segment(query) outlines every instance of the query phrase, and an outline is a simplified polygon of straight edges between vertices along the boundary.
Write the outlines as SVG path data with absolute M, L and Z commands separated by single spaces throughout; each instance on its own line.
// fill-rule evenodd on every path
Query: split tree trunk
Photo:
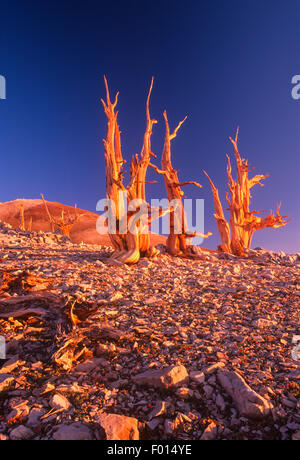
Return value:
M 208 174 L 204 171 L 210 183 L 214 198 L 215 216 L 221 240 L 221 245 L 217 248 L 222 252 L 228 252 L 237 255 L 244 255 L 244 250 L 250 248 L 253 235 L 255 231 L 268 227 L 277 228 L 284 226 L 288 223 L 287 216 L 279 216 L 280 204 L 277 208 L 276 215 L 272 212 L 264 218 L 255 215 L 265 211 L 250 211 L 250 200 L 251 196 L 250 191 L 253 186 L 257 184 L 264 186 L 260 181 L 268 177 L 268 175 L 257 175 L 252 178 L 248 177 L 249 171 L 248 162 L 240 156 L 237 143 L 239 130 L 237 130 L 235 139 L 229 138 L 233 145 L 236 162 L 237 174 L 237 178 L 235 181 L 232 176 L 232 169 L 229 156 L 227 154 L 227 171 L 229 191 L 226 195 L 226 199 L 229 206 L 230 216 L 229 224 L 225 219 L 222 206 L 219 197 L 218 190 L 213 183 Z
M 151 150 L 151 138 L 153 125 L 158 122 L 150 117 L 149 104 L 150 97 L 153 85 L 153 77 L 151 83 L 146 104 L 146 115 L 147 121 L 142 150 L 140 155 L 134 155 L 131 162 L 130 169 L 130 181 L 126 189 L 123 184 L 123 165 L 125 161 L 122 156 L 121 149 L 120 131 L 117 121 L 118 112 L 115 112 L 118 98 L 118 92 L 113 103 L 111 103 L 107 81 L 104 76 L 106 91 L 106 103 L 103 99 L 102 102 L 107 119 L 107 134 L 104 140 L 105 154 L 106 178 L 106 194 L 108 199 L 112 201 L 115 205 L 112 212 L 111 218 L 116 220 L 116 233 L 108 232 L 115 251 L 110 260 L 119 263 L 136 263 L 141 256 L 149 256 L 159 252 L 150 247 L 150 243 L 148 210 L 149 204 L 145 212 L 140 209 L 146 203 L 145 189 L 146 175 L 151 156 L 154 155 Z M 127 210 L 127 205 L 135 199 L 136 209 Z M 133 223 L 136 219 L 136 233 L 133 232 Z M 125 221 L 125 232 L 122 227 Z

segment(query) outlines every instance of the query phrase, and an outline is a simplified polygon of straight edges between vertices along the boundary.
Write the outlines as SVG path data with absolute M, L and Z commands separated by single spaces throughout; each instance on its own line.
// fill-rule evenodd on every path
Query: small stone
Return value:
M 103 354 L 107 354 L 112 353 L 116 351 L 116 347 L 115 344 L 111 343 L 107 344 L 100 344 L 97 346 L 96 355 L 99 356 Z
M 162 421 L 162 419 L 160 418 L 156 418 L 154 419 L 150 420 L 152 421 L 147 422 L 146 426 L 152 431 L 154 431 L 159 425 Z
M 235 372 L 231 371 L 218 371 L 218 380 L 227 393 L 230 395 L 241 415 L 249 418 L 258 419 L 263 418 L 269 414 L 273 406 L 270 402 L 258 394 L 252 389 L 249 386 L 241 376 Z
M 204 384 L 203 389 L 207 398 L 210 399 L 214 391 L 213 387 L 209 385 L 205 385 Z
M 292 435 L 292 440 L 295 440 L 300 441 L 300 431 L 297 432 Z
M 212 374 L 219 369 L 225 367 L 225 363 L 221 362 L 218 362 L 210 366 L 203 371 L 205 375 L 210 375 Z
M 224 411 L 226 406 L 225 402 L 223 398 L 219 393 L 216 398 L 216 404 L 222 412 L 223 411 Z
M 73 382 L 75 383 L 65 384 L 63 384 L 59 385 L 56 389 L 57 392 L 62 393 L 82 393 L 84 390 L 79 386 L 77 382 Z
M 154 305 L 158 303 L 158 299 L 155 297 L 149 297 L 149 298 L 144 300 L 144 303 L 147 305 Z
M 43 367 L 43 363 L 41 361 L 37 361 L 39 362 L 36 362 L 31 365 L 32 369 L 37 370 L 42 369 Z
M 26 424 L 30 427 L 34 427 L 39 423 L 40 419 L 44 414 L 45 416 L 45 410 L 44 410 L 41 408 L 34 408 L 30 411 L 28 419 Z
M 74 423 L 70 425 L 67 425 L 63 424 L 56 427 L 55 428 L 56 431 L 53 435 L 53 439 L 56 440 L 92 440 L 93 438 L 91 430 L 86 426 L 80 423 Z
M 103 360 L 100 358 L 93 358 L 77 365 L 75 369 L 76 372 L 87 373 L 91 372 L 91 371 L 100 366 L 103 364 Z
M 257 320 L 253 321 L 252 325 L 257 328 L 262 329 L 272 327 L 276 324 L 274 321 L 269 320 L 261 318 L 260 318 Z
M 13 429 L 10 433 L 10 435 L 9 435 L 11 440 L 28 440 L 34 437 L 34 433 L 31 429 L 26 427 L 23 425 L 19 425 L 19 426 Z
M 217 436 L 218 428 L 217 430 L 217 425 L 213 422 L 211 422 L 206 428 L 201 437 L 200 440 L 215 440 Z
M 167 389 L 173 386 L 187 382 L 188 378 L 188 374 L 186 368 L 183 366 L 171 366 L 163 369 L 153 370 L 152 369 L 145 372 L 137 375 L 133 377 L 133 380 L 136 384 L 149 386 L 163 389 Z
M 190 376 L 191 380 L 199 384 L 203 384 L 205 381 L 205 376 L 204 372 L 196 371 L 192 371 L 191 373 L 190 371 Z
M 168 419 L 166 419 L 164 425 L 164 430 L 166 435 L 172 435 L 175 428 L 174 423 L 172 420 Z
M 100 414 L 98 417 L 98 422 L 105 432 L 107 440 L 139 440 L 138 420 L 136 418 L 128 417 L 122 415 L 112 414 Z
M 114 293 L 109 299 L 109 302 L 114 302 L 123 298 L 123 295 L 119 292 Z
M 72 406 L 68 399 L 63 396 L 59 394 L 55 394 L 51 399 L 50 402 L 50 406 L 55 409 L 58 410 L 69 410 Z
M 193 395 L 193 391 L 191 389 L 184 387 L 180 387 L 182 388 L 178 388 L 176 392 L 176 397 L 177 395 L 180 399 L 184 399 L 185 400 L 191 398 Z
M 144 259 L 139 262 L 139 266 L 141 266 L 147 268 L 151 266 L 152 265 L 154 265 L 148 260 Z

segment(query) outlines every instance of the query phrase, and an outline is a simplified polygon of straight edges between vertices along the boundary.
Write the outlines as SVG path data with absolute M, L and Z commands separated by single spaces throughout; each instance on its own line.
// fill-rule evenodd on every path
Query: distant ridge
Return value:
M 0 221 L 8 223 L 14 228 L 20 228 L 20 211 L 19 207 L 22 203 L 24 207 L 25 224 L 27 226 L 32 217 L 32 231 L 51 231 L 51 226 L 43 203 L 41 199 L 19 199 L 8 202 L 0 203 Z M 96 230 L 96 222 L 99 217 L 98 214 L 78 208 L 77 209 L 78 214 L 86 214 L 74 226 L 71 231 L 71 238 L 74 243 L 81 243 L 102 245 L 111 246 L 109 235 L 100 235 Z M 47 201 L 47 205 L 51 214 L 55 218 L 60 217 L 63 209 L 66 214 L 74 215 L 74 207 L 65 205 L 58 202 L 51 202 Z M 164 244 L 166 239 L 163 235 L 151 234 L 151 245 Z

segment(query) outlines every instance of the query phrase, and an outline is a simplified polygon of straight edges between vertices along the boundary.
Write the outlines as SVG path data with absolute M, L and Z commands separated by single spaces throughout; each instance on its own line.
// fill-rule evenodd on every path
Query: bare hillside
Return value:
M 32 231 L 42 231 L 46 232 L 51 230 L 51 226 L 42 200 L 38 199 L 19 199 L 13 201 L 0 203 L 0 221 L 8 223 L 14 228 L 20 228 L 20 211 L 19 206 L 24 204 L 24 210 L 25 224 L 27 227 L 32 218 Z M 75 224 L 71 231 L 70 237 L 74 243 L 79 243 L 83 242 L 88 244 L 105 245 L 111 245 L 109 235 L 100 235 L 96 230 L 96 223 L 99 215 L 90 211 L 77 209 L 77 214 L 84 214 L 80 221 Z M 74 208 L 57 202 L 46 202 L 51 214 L 54 218 L 61 218 L 62 209 L 66 215 L 74 216 Z M 166 238 L 160 235 L 151 234 L 151 244 L 154 246 L 161 243 L 164 243 Z

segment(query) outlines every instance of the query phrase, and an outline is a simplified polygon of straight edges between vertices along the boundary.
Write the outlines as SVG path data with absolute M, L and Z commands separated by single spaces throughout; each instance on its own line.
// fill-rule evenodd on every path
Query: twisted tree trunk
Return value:
M 54 218 L 51 214 L 48 207 L 43 195 L 42 193 L 41 195 L 47 215 L 48 215 L 49 221 L 51 225 L 52 232 L 55 232 L 55 230 L 59 230 L 62 234 L 68 237 L 70 237 L 70 233 L 73 227 L 81 218 L 85 216 L 85 213 L 77 214 L 77 204 L 75 204 L 74 209 L 74 216 L 70 216 L 69 212 L 65 221 L 65 214 L 63 209 L 61 212 L 61 217 L 58 219 Z
M 107 134 L 104 140 L 105 154 L 106 178 L 106 193 L 107 197 L 113 204 L 111 214 L 111 218 L 116 221 L 116 227 L 115 232 L 109 231 L 110 238 L 115 251 L 110 260 L 117 263 L 136 263 L 141 256 L 151 256 L 159 252 L 150 247 L 150 238 L 149 231 L 150 219 L 148 215 L 149 206 L 146 202 L 145 189 L 146 175 L 151 156 L 154 156 L 151 150 L 151 138 L 153 125 L 158 122 L 150 117 L 149 102 L 153 85 L 153 77 L 151 83 L 146 104 L 146 115 L 147 121 L 141 154 L 133 156 L 130 167 L 130 180 L 126 189 L 123 184 L 123 165 L 125 161 L 122 156 L 121 149 L 120 131 L 117 121 L 118 112 L 115 112 L 118 98 L 118 92 L 113 103 L 111 103 L 107 81 L 104 76 L 106 91 L 106 103 L 103 99 L 102 102 L 107 119 Z
M 161 162 L 161 170 L 160 170 L 152 164 L 151 165 L 158 173 L 163 175 L 165 184 L 168 201 L 171 205 L 170 220 L 170 232 L 167 241 L 167 250 L 172 255 L 197 255 L 197 252 L 195 248 L 186 241 L 196 236 L 199 236 L 205 238 L 209 237 L 211 233 L 205 235 L 197 232 L 191 233 L 188 229 L 186 215 L 182 200 L 184 193 L 181 188 L 183 186 L 192 184 L 200 188 L 203 186 L 195 181 L 189 181 L 180 183 L 178 177 L 178 172 L 173 168 L 171 160 L 171 140 L 175 138 L 179 129 L 186 119 L 186 117 L 176 127 L 171 135 L 166 111 L 163 112 L 166 127 L 165 138 Z
M 214 198 L 215 216 L 221 240 L 221 245 L 217 248 L 222 252 L 228 252 L 237 255 L 243 255 L 245 249 L 249 249 L 251 244 L 252 238 L 255 231 L 268 227 L 277 228 L 284 226 L 288 223 L 287 216 L 279 216 L 280 204 L 277 208 L 276 215 L 272 212 L 264 218 L 258 217 L 255 215 L 265 211 L 250 211 L 250 200 L 251 196 L 250 191 L 253 186 L 257 184 L 264 186 L 260 181 L 268 177 L 268 175 L 257 175 L 252 178 L 248 177 L 249 171 L 248 162 L 240 156 L 237 143 L 239 130 L 237 130 L 235 139 L 229 138 L 233 145 L 236 162 L 237 174 L 237 178 L 235 181 L 232 176 L 232 169 L 229 156 L 227 154 L 227 169 L 228 183 L 230 195 L 226 192 L 226 199 L 229 206 L 230 216 L 230 226 L 225 219 L 222 206 L 219 197 L 218 190 L 213 183 L 208 174 L 204 171 L 210 183 Z

